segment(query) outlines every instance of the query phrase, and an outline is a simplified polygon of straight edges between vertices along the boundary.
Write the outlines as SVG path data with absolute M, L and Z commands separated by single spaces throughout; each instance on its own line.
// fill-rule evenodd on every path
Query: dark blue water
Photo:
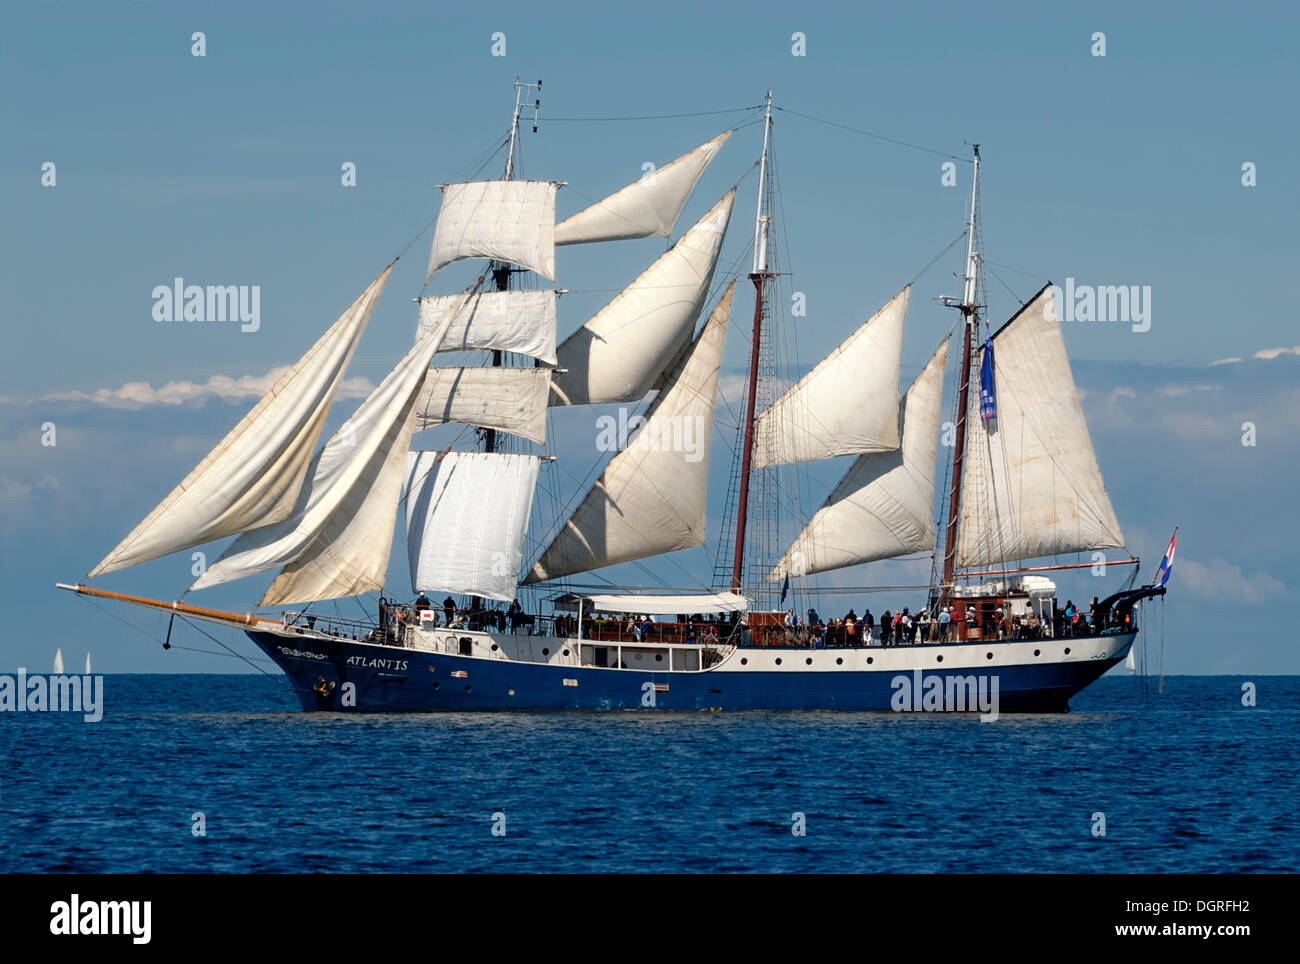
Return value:
M 972 717 L 875 714 L 595 714 L 363 716 L 305 715 L 279 683 L 264 676 L 110 676 L 105 678 L 106 717 L 94 725 L 63 714 L 0 713 L 0 870 L 89 872 L 442 871 L 744 871 L 1193 872 L 1296 871 L 1300 866 L 1300 824 L 1296 804 L 1300 677 L 1256 677 L 1258 706 L 1244 708 L 1237 677 L 1172 677 L 1146 702 L 1141 678 L 1104 678 L 1076 698 L 1069 715 L 1007 717 L 988 725 Z M 192 835 L 192 814 L 204 813 L 207 836 Z M 1091 834 L 1095 812 L 1105 813 L 1106 837 Z M 790 833 L 795 812 L 805 815 L 806 836 Z M 505 813 L 505 837 L 491 835 L 497 811 Z

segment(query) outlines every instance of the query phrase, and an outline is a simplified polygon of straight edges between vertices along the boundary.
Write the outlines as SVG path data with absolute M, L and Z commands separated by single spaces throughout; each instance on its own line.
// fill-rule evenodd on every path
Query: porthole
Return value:
M 943 656 L 938 654 L 937 658 L 937 662 L 942 662 L 943 660 Z
M 741 665 L 747 665 L 748 661 L 747 658 L 742 657 L 740 661 Z
M 436 670 L 434 666 L 433 665 L 429 665 L 425 668 L 430 672 L 435 672 Z
M 1064 648 L 1064 654 L 1068 655 L 1071 651 L 1069 647 Z
M 656 654 L 655 657 L 656 661 L 662 661 L 663 659 L 663 655 L 661 654 Z
M 837 658 L 836 660 L 836 664 L 838 665 L 842 665 L 843 661 L 843 659 L 841 658 Z
M 543 648 L 542 653 L 544 657 L 549 655 L 549 648 Z
M 988 652 L 987 654 L 986 652 L 986 658 L 990 660 L 993 659 L 993 654 L 992 652 Z
M 778 656 L 775 660 L 775 664 L 777 665 L 781 665 L 782 661 L 783 660 L 779 657 Z
M 440 682 L 435 680 L 433 683 L 433 689 L 436 690 L 440 689 Z
M 812 658 L 810 657 L 805 659 L 805 661 L 807 666 L 812 664 Z
M 1036 656 L 1036 657 L 1040 655 L 1040 650 L 1036 649 L 1035 651 L 1034 649 L 1034 656 Z
M 873 657 L 867 657 L 867 661 L 866 659 L 867 664 L 873 664 L 874 660 Z
M 566 650 L 563 650 L 563 656 L 567 657 L 570 655 L 570 651 L 568 649 L 564 649 Z
M 515 690 L 514 688 L 510 688 L 509 690 L 508 688 L 508 695 L 513 696 L 515 695 Z
M 498 644 L 493 643 L 491 646 L 491 651 L 496 652 L 498 649 Z

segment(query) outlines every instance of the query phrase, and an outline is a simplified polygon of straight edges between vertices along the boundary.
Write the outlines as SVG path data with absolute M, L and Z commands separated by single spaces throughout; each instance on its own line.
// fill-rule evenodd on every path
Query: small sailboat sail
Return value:
M 63 659 L 61 652 L 61 648 L 56 648 L 56 653 L 53 664 L 53 674 L 62 674 L 65 672 Z
M 581 328 L 562 343 L 557 352 L 559 371 L 553 383 L 551 405 L 579 405 L 640 400 L 650 389 L 683 347 L 687 346 L 710 286 L 735 197 L 733 188 L 667 251 Z
M 899 409 L 901 448 L 890 452 L 872 452 L 859 457 L 768 576 L 767 582 L 827 571 L 934 548 L 933 508 L 935 485 L 934 465 L 944 370 L 949 342 L 946 338 L 910 387 Z
M 670 235 L 685 203 L 709 163 L 733 132 L 726 131 L 659 169 L 652 170 L 636 181 L 561 222 L 555 228 L 555 245 L 561 245 L 652 237 L 666 237 Z
M 91 654 L 87 652 L 85 664 L 85 674 L 90 675 L 92 671 L 91 668 Z
M 961 567 L 1028 559 L 1062 553 L 1123 547 L 1124 539 L 1100 472 L 1066 354 L 1051 285 L 1046 286 L 992 337 L 996 418 L 978 420 L 972 428 L 963 469 L 963 501 L 957 540 L 956 564 Z
M 406 455 L 415 424 L 414 405 L 431 360 L 455 313 L 450 309 L 440 327 L 430 330 L 340 428 L 312 461 L 312 477 L 294 514 L 282 522 L 248 531 L 235 540 L 190 588 L 200 589 L 284 566 L 260 602 L 261 606 L 335 598 L 383 588 Z
M 839 346 L 779 398 L 754 423 L 754 464 L 758 467 L 823 459 L 850 454 L 892 451 L 899 447 L 898 391 L 903 328 L 911 286 L 905 287 Z
M 642 429 L 606 466 L 605 471 L 526 577 L 525 583 L 533 583 L 703 544 L 705 533 L 705 507 L 712 422 L 721 358 L 734 286 L 734 281 L 720 300 L 690 352 L 681 358 L 673 375 L 645 413 Z
M 426 282 L 441 268 L 456 261 L 469 258 L 494 259 L 523 266 L 553 281 L 555 276 L 554 245 L 555 222 L 554 218 L 555 196 L 559 183 L 553 181 L 494 180 L 442 184 L 443 194 L 427 271 Z
M 131 566 L 171 553 L 284 519 L 292 513 L 306 477 L 309 462 L 339 384 L 392 268 L 391 263 L 303 356 L 276 383 L 261 400 L 183 481 L 114 549 L 89 573 L 91 577 Z
M 523 541 L 527 530 L 540 463 L 538 456 L 490 453 L 417 451 L 408 453 L 405 472 L 407 539 L 413 590 L 462 593 L 506 601 L 514 599 L 522 558 Z
M 440 324 L 447 310 L 458 309 L 453 324 L 438 351 L 443 352 L 475 349 L 507 351 L 527 355 L 553 367 L 556 363 L 557 293 L 553 290 L 509 290 L 475 293 L 466 304 L 463 293 L 419 298 L 419 318 L 417 340 L 430 328 Z
M 471 367 L 434 367 L 429 370 L 416 405 L 417 431 L 448 422 L 458 422 L 503 431 L 545 444 L 547 431 L 547 406 L 551 385 L 552 372 L 544 368 Z
M 1130 648 L 1126 660 L 1126 664 L 1127 674 L 1131 676 L 1135 675 L 1136 669 L 1135 651 L 1136 647 L 1136 641 Z

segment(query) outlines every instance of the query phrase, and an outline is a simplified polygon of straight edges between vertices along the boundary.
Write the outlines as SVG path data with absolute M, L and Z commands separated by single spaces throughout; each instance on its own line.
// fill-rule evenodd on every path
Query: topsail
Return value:
M 283 520 L 294 511 L 314 448 L 339 384 L 391 270 L 390 264 L 307 352 L 276 383 L 260 401 L 208 455 L 89 575 L 110 572 L 249 529 Z
M 992 338 L 997 405 L 996 418 L 971 421 L 962 481 L 963 499 L 956 550 L 956 565 L 965 567 L 1088 550 L 1123 547 L 1124 540 L 1099 469 L 1066 354 L 1050 285 L 1046 286 Z
M 443 199 L 433 240 L 426 281 L 447 264 L 467 258 L 495 259 L 521 265 L 554 281 L 554 210 L 557 181 L 493 180 L 443 185 Z
M 666 237 L 670 235 L 684 205 L 703 172 L 732 131 L 726 131 L 659 169 L 650 171 L 638 180 L 558 224 L 555 229 L 555 244 L 560 245 L 650 237 Z

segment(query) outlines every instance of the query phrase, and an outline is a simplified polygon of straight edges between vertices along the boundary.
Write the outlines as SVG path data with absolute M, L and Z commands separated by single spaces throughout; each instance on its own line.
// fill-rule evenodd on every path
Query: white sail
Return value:
M 290 519 L 244 532 L 190 588 L 203 588 L 284 566 L 260 602 L 261 606 L 335 598 L 383 588 L 406 455 L 415 421 L 414 406 L 428 366 L 455 313 L 449 310 L 442 326 L 432 330 L 398 364 L 312 460 L 311 479 Z
M 555 245 L 561 245 L 650 237 L 666 237 L 670 235 L 684 205 L 704 171 L 732 131 L 727 131 L 662 167 L 647 173 L 637 180 L 558 224 L 555 229 Z
M 439 452 L 420 451 L 408 453 L 405 470 L 407 540 L 413 591 L 455 592 L 508 601 L 514 599 L 540 461 L 537 456 L 489 453 L 449 452 L 438 465 Z
M 1051 290 L 1048 285 L 992 338 L 996 419 L 971 418 L 963 470 L 961 513 L 957 541 L 956 564 L 967 567 L 1087 550 L 1122 547 L 1124 539 L 1103 482 L 1073 380 Z
M 675 371 L 647 411 L 641 431 L 608 464 L 603 474 L 524 580 L 528 584 L 703 544 L 709 449 L 720 362 L 734 286 L 732 282 L 689 353 L 681 358 Z
M 910 387 L 899 409 L 901 447 L 892 451 L 861 454 L 767 578 L 769 582 L 816 573 L 932 549 L 935 541 L 933 524 L 935 453 L 948 342 L 946 338 Z
M 85 664 L 85 674 L 90 675 L 92 671 L 91 668 L 91 654 L 87 652 Z
M 253 527 L 281 521 L 292 513 L 326 416 L 357 343 L 391 271 L 391 264 L 284 375 L 237 425 L 133 531 L 88 574 L 92 577 L 134 565 L 180 550 L 225 537 Z
M 558 366 L 565 370 L 555 376 L 551 405 L 581 405 L 642 399 L 683 347 L 688 345 L 709 288 L 735 197 L 734 188 L 694 225 L 671 248 L 581 328 L 561 344 L 557 352 Z
M 899 445 L 898 394 L 903 328 L 910 288 L 909 284 L 776 401 L 755 421 L 753 463 L 757 467 L 822 459 L 843 455 L 896 450 Z
M 65 671 L 63 659 L 61 653 L 61 648 L 56 648 L 56 654 L 54 659 L 52 672 L 55 674 L 63 674 Z
M 556 364 L 557 293 L 553 290 L 507 290 L 474 294 L 467 304 L 463 293 L 419 298 L 419 320 L 417 340 L 443 319 L 446 310 L 462 305 L 439 351 L 455 351 L 471 349 L 498 350 L 524 354 L 550 365 Z
M 1135 675 L 1136 669 L 1135 652 L 1136 644 L 1136 640 L 1130 647 L 1126 660 L 1126 667 L 1128 675 Z
M 504 431 L 545 445 L 547 425 L 547 404 L 551 382 L 551 370 L 542 368 L 475 367 L 435 367 L 430 369 L 420 393 L 416 407 L 417 431 L 448 422 L 459 422 Z
M 557 181 L 494 180 L 443 184 L 443 197 L 432 246 L 426 281 L 447 264 L 467 258 L 495 259 L 520 265 L 554 280 L 554 212 Z

